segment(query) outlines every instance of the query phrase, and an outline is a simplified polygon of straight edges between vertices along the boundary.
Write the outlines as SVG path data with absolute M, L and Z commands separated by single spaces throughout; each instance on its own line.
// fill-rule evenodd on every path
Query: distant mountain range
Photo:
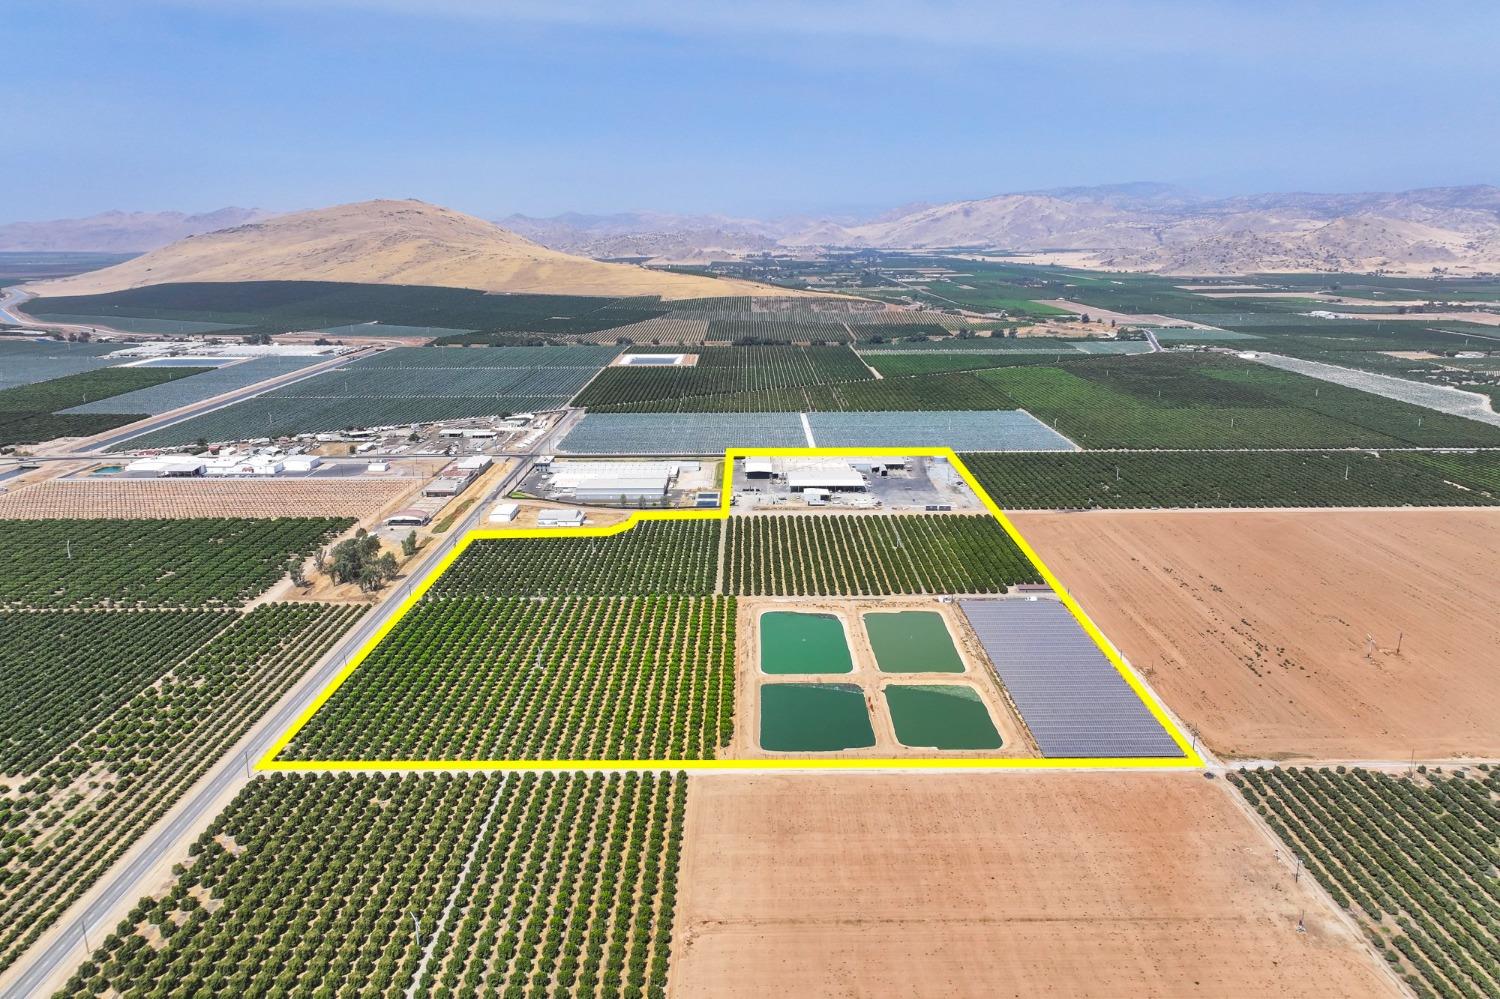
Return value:
M 267 213 L 254 209 L 229 207 L 198 215 L 175 212 L 133 212 L 111 211 L 83 218 L 0 224 L 0 251 L 137 253 L 155 249 L 186 237 L 238 225 L 265 217 Z
M 1018 252 L 1078 251 L 1069 260 L 1080 265 L 1183 274 L 1239 274 L 1266 271 L 1386 270 L 1412 272 L 1442 268 L 1451 272 L 1500 271 L 1500 187 L 1484 186 L 1432 188 L 1392 193 L 1328 194 L 1266 194 L 1216 199 L 1164 184 L 1134 183 L 1031 191 L 936 205 L 914 205 L 864 221 L 785 219 L 764 222 L 703 215 L 628 214 L 604 216 L 563 215 L 544 219 L 513 216 L 502 223 L 548 246 L 593 256 L 636 256 L 668 261 L 721 259 L 791 248 L 967 249 Z
M 1500 271 L 1500 188 L 1489 186 L 1431 188 L 1393 193 L 1341 194 L 1269 194 L 1220 199 L 1199 198 L 1162 185 L 1134 184 L 1099 188 L 1072 188 L 1015 194 L 932 206 L 894 219 L 840 227 L 820 225 L 781 237 L 782 244 L 890 248 L 960 248 L 1013 251 L 1083 251 L 1078 262 L 1096 266 L 1179 274 L 1240 274 L 1261 271 L 1424 271 L 1436 267 L 1456 272 Z
M 1145 182 L 1021 192 L 968 201 L 909 205 L 867 219 L 795 217 L 761 220 L 715 215 L 638 212 L 598 215 L 508 216 L 497 225 L 545 248 L 584 257 L 685 264 L 806 248 L 957 249 L 1051 254 L 1076 265 L 1178 274 L 1228 275 L 1270 271 L 1384 271 L 1414 273 L 1442 269 L 1451 273 L 1500 272 L 1500 187 L 1482 185 L 1354 194 L 1278 193 L 1214 199 L 1170 185 Z M 191 236 L 268 217 L 254 209 L 228 208 L 205 214 L 113 212 L 82 219 L 0 225 L 0 250 L 145 251 Z

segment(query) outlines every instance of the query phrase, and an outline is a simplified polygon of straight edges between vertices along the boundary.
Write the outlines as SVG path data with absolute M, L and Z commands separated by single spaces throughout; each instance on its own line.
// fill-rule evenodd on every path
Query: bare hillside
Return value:
M 894 218 L 854 226 L 820 223 L 783 239 L 783 244 L 892 248 L 975 248 L 1016 251 L 1086 251 L 1079 261 L 1098 266 L 1176 274 L 1241 274 L 1268 271 L 1380 270 L 1421 274 L 1438 268 L 1454 273 L 1500 270 L 1500 188 L 1481 186 L 1364 194 L 1271 194 L 1216 200 L 1179 195 L 1162 185 L 1119 185 L 1103 188 L 1073 188 L 1018 194 L 932 206 Z
M 32 285 L 27 289 L 43 296 L 98 294 L 163 283 L 296 280 L 460 287 L 486 291 L 594 295 L 659 295 L 666 299 L 768 294 L 785 297 L 788 290 L 742 282 L 660 272 L 630 265 L 599 262 L 551 250 L 482 219 L 418 201 L 378 200 L 292 214 L 190 237 L 124 263 L 98 271 Z

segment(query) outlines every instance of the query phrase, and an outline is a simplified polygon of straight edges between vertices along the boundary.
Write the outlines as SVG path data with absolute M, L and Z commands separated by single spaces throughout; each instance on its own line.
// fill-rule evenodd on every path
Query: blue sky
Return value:
M 913 201 L 938 201 L 1065 185 L 1161 179 L 1217 194 L 1271 190 L 1369 190 L 1500 181 L 1500 5 L 1487 3 L 1077 2 L 879 2 L 507 0 L 8 0 L 3 17 L 0 101 L 7 127 L 0 148 L 0 221 L 72 216 L 110 209 L 201 211 L 232 204 L 287 210 L 374 197 L 417 197 L 484 215 L 652 210 L 759 215 L 877 210 Z

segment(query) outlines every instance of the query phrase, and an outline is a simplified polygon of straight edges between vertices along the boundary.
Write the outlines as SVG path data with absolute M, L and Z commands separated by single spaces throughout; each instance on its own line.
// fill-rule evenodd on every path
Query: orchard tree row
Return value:
M 1233 783 L 1339 905 L 1357 914 L 1370 940 L 1419 997 L 1475 999 L 1500 995 L 1500 842 L 1500 773 L 1481 765 L 1477 771 L 1462 770 L 1450 776 L 1437 771 L 1395 775 L 1356 768 L 1279 768 L 1242 770 L 1229 776 Z
M 38 612 L 0 611 L 0 774 L 30 773 L 70 745 L 193 652 L 217 632 L 239 619 L 232 611 L 170 610 L 129 612 L 89 611 Z
M 1001 593 L 1013 584 L 1040 581 L 1037 570 L 996 520 L 988 515 L 883 515 L 743 515 L 730 519 L 726 543 L 725 586 L 728 592 L 744 595 L 849 595 Z
M 0 607 L 192 607 L 240 605 L 268 589 L 286 573 L 289 557 L 304 558 L 353 522 L 347 518 L 186 518 L 182 519 L 10 520 L 0 534 Z
M 711 594 L 716 588 L 721 525 L 717 520 L 646 520 L 618 534 L 602 537 L 563 535 L 553 538 L 485 539 L 474 541 L 433 586 L 429 593 L 437 597 L 481 595 L 516 596 L 563 594 L 595 595 L 668 593 Z
M 964 461 L 996 503 L 1006 509 L 1108 509 L 1212 507 L 1459 506 L 1500 504 L 1500 490 L 1487 485 L 1484 476 L 1497 462 L 1487 453 L 1443 455 L 1443 468 L 1434 467 L 1421 452 L 1138 452 L 994 453 L 964 455 Z
M 320 996 L 664 996 L 687 787 L 685 776 L 645 774 L 440 774 L 392 775 L 277 775 L 255 779 L 199 839 L 167 892 L 138 903 L 68 982 L 61 995 Z
M 5 781 L 0 798 L 0 970 L 9 966 L 155 822 L 210 769 L 362 613 L 364 608 L 313 604 L 267 604 L 247 614 L 216 614 L 199 647 L 182 659 L 181 648 L 158 649 L 165 661 L 132 676 L 133 695 L 111 709 L 122 688 L 106 686 L 109 696 L 86 702 L 89 718 L 67 719 L 67 710 L 54 707 L 72 696 L 67 690 L 54 690 L 55 702 L 32 700 L 33 709 L 52 718 L 50 758 Z M 90 615 L 158 631 L 171 625 L 151 623 L 158 617 L 188 630 L 196 616 L 97 611 Z M 32 612 L 24 617 L 68 619 L 74 628 L 93 629 L 78 612 Z M 136 670 L 135 653 L 127 651 L 132 640 L 113 632 L 119 638 L 122 669 Z M 89 664 L 105 674 L 114 667 L 107 658 Z M 142 686 L 140 673 L 155 675 Z
M 735 607 L 733 598 L 658 595 L 653 597 L 451 598 L 419 602 L 353 672 L 288 745 L 281 758 L 297 760 L 496 760 L 705 759 L 728 741 L 733 724 Z

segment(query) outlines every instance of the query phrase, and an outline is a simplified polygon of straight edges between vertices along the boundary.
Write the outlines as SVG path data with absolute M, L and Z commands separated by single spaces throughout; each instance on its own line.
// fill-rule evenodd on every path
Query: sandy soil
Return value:
M 1223 511 L 1014 514 L 1015 523 L 1108 636 L 1149 680 L 1163 699 L 1221 755 L 1253 758 L 1394 759 L 1500 755 L 1500 535 L 1500 510 L 1396 510 L 1372 511 Z M 1367 634 L 1376 645 L 1367 658 Z
M 1399 994 L 1347 923 L 1277 858 L 1275 845 L 1254 827 L 1224 787 L 1197 774 L 1009 773 L 953 775 L 695 775 L 691 778 L 668 995 L 682 999 L 781 996 L 899 997 L 1366 996 Z M 1307 932 L 1295 931 L 1302 912 Z
M 919 758 L 938 757 L 1037 758 L 1040 754 L 990 665 L 979 640 L 956 605 L 922 597 L 898 596 L 881 598 L 738 597 L 736 629 L 736 715 L 734 737 L 723 757 L 760 759 L 804 756 L 816 758 Z M 876 739 L 875 747 L 827 753 L 795 754 L 766 751 L 760 748 L 759 688 L 764 683 L 821 682 L 858 685 L 864 693 Z M 882 688 L 891 682 L 962 686 L 976 691 L 984 702 L 1003 742 L 997 750 L 966 751 L 913 748 L 899 743 Z M 766 674 L 760 670 L 759 617 L 770 610 L 833 614 L 842 621 L 854 668 L 853 673 L 808 675 Z M 963 673 L 881 673 L 862 616 L 865 611 L 931 610 L 942 615 L 964 666 Z
M 385 478 L 226 480 L 180 479 L 50 479 L 0 495 L 0 518 L 93 518 L 350 516 L 363 519 L 398 504 L 425 482 L 425 477 L 393 477 Z

